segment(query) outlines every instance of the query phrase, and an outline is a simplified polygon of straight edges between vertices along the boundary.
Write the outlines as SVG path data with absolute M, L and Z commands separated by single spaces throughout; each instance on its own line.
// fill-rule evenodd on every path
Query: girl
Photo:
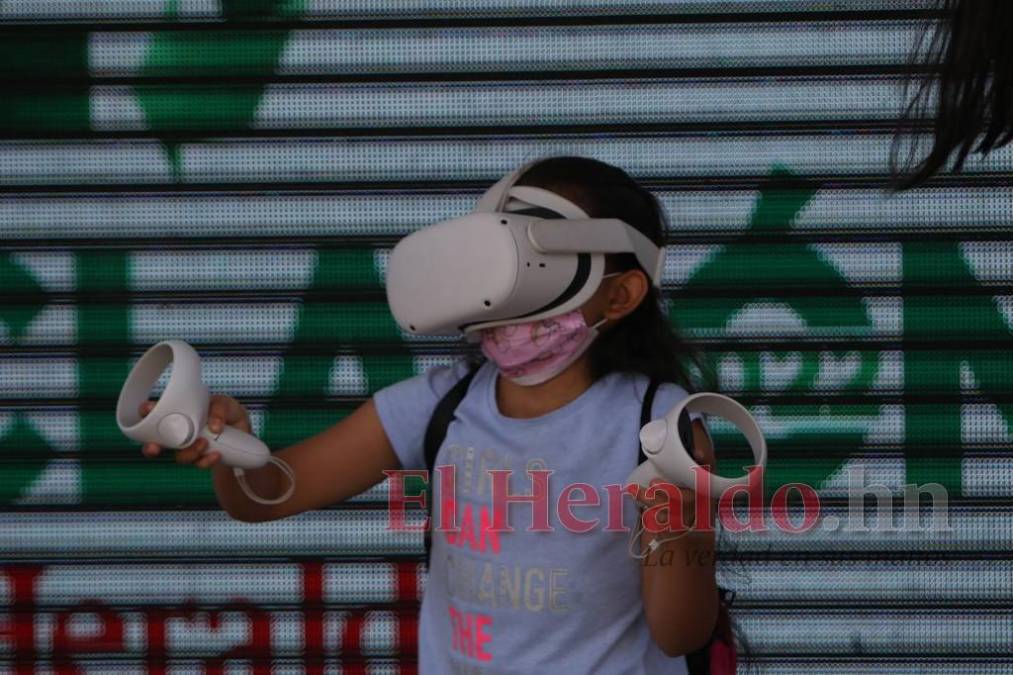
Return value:
M 682 490 L 685 527 L 677 537 L 644 530 L 639 544 L 661 543 L 642 560 L 630 556 L 629 538 L 645 514 L 623 503 L 618 522 L 606 485 L 623 485 L 637 463 L 641 403 L 650 376 L 665 382 L 656 391 L 652 418 L 660 417 L 687 394 L 691 383 L 683 359 L 700 362 L 699 355 L 673 331 L 648 276 L 632 253 L 606 255 L 605 277 L 592 297 L 575 311 L 538 321 L 484 329 L 482 336 L 483 361 L 459 406 L 435 463 L 454 467 L 457 532 L 433 532 L 431 565 L 420 615 L 419 666 L 423 675 L 450 673 L 686 673 L 685 655 L 707 644 L 718 616 L 713 530 L 693 527 L 694 493 Z M 386 470 L 424 468 L 423 433 L 438 401 L 467 371 L 470 362 L 462 360 L 385 387 L 336 425 L 276 453 L 294 469 L 296 490 L 289 500 L 269 507 L 246 499 L 231 473 L 201 439 L 176 453 L 177 461 L 213 470 L 215 491 L 222 508 L 239 521 L 263 522 L 330 505 L 358 494 L 384 479 Z M 515 184 L 541 187 L 572 201 L 593 218 L 620 218 L 663 246 L 665 221 L 658 201 L 618 167 L 581 157 L 550 157 L 532 165 Z M 491 528 L 493 469 L 509 469 L 509 495 L 537 492 L 526 469 L 548 469 L 549 531 L 538 527 L 534 504 L 519 501 L 508 506 L 508 532 Z M 250 432 L 248 413 L 234 397 L 213 395 L 208 424 L 215 432 L 226 423 Z M 271 466 L 246 473 L 250 486 L 263 497 L 281 494 L 287 483 Z M 635 498 L 664 524 L 671 491 L 639 490 Z M 698 463 L 712 464 L 713 450 L 703 420 L 694 412 L 693 447 Z M 517 342 L 531 356 L 519 369 L 503 341 Z M 556 508 L 564 491 L 571 506 L 567 514 Z M 160 447 L 149 444 L 142 449 L 149 458 L 159 454 Z M 437 480 L 432 503 L 441 506 L 441 486 Z

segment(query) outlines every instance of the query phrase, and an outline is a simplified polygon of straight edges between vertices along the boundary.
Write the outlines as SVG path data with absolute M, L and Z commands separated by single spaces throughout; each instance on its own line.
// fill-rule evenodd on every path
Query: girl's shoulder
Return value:
M 690 393 L 684 386 L 678 383 L 669 381 L 661 381 L 657 387 L 651 404 L 650 419 L 656 419 L 662 417 L 682 400 L 688 397 Z M 651 379 L 644 373 L 627 373 L 634 397 L 638 406 L 642 406 L 647 389 Z M 702 419 L 702 414 L 697 412 L 690 412 L 690 419 Z
M 422 434 L 441 399 L 469 371 L 469 362 L 462 358 L 451 362 L 439 361 L 420 365 L 421 372 L 411 377 L 390 384 L 375 391 L 372 397 L 381 423 L 404 468 L 422 468 L 424 464 Z
M 669 402 L 673 405 L 683 398 L 689 396 L 690 392 L 681 384 L 670 381 L 660 381 L 655 391 L 653 400 L 655 408 L 664 402 Z M 634 373 L 624 373 L 624 376 L 630 384 L 637 402 L 642 402 L 651 380 L 646 374 L 638 372 Z
M 459 357 L 450 362 L 439 363 L 427 369 L 423 373 L 436 397 L 440 398 L 445 394 L 474 367 L 484 367 L 488 363 L 474 364 L 465 357 Z
M 465 356 L 451 360 L 436 358 L 429 362 L 416 363 L 418 374 L 390 385 L 386 389 L 393 388 L 403 390 L 408 393 L 408 397 L 421 396 L 422 400 L 433 405 L 441 398 L 460 380 L 470 371 L 471 364 Z

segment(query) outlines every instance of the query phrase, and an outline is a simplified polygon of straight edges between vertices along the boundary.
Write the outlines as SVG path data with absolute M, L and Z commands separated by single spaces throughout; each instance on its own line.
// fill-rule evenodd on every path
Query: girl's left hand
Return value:
M 669 483 L 659 477 L 651 481 L 651 486 L 661 483 L 668 483 L 672 488 L 654 488 L 651 492 L 651 496 L 647 497 L 648 489 L 638 485 L 634 500 L 646 510 L 652 507 L 669 504 L 674 494 L 678 494 L 681 501 L 683 521 L 686 527 L 691 528 L 695 525 L 696 492 L 690 488 Z M 709 471 L 716 465 L 715 452 L 708 435 L 701 422 L 695 419 L 692 424 L 693 432 L 693 444 L 692 457 L 703 468 Z M 655 514 L 659 525 L 669 526 L 668 518 L 672 511 L 672 507 L 656 509 Z M 714 506 L 712 503 L 712 514 Z

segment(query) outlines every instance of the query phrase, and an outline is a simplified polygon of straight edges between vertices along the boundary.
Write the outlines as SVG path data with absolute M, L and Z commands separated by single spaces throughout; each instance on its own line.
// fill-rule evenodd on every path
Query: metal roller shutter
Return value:
M 111 409 L 130 364 L 148 345 L 172 335 L 201 350 L 210 387 L 239 397 L 252 410 L 256 432 L 277 449 L 332 424 L 379 388 L 452 358 L 455 342 L 404 336 L 389 315 L 382 290 L 387 254 L 400 235 L 465 211 L 484 187 L 525 160 L 551 154 L 583 154 L 617 164 L 658 194 L 673 224 L 665 293 L 673 321 L 703 348 L 720 375 L 721 390 L 746 404 L 766 429 L 771 451 L 768 492 L 793 481 L 817 486 L 823 507 L 819 526 L 803 534 L 722 534 L 721 581 L 738 591 L 736 613 L 759 673 L 1013 673 L 1013 361 L 1009 360 L 1013 314 L 1013 147 L 900 196 L 884 191 L 906 60 L 931 12 L 923 0 L 804 2 L 793 0 L 568 1 L 328 0 L 0 0 L 0 575 L 0 672 L 189 672 L 200 667 L 237 671 L 414 673 L 416 613 L 423 580 L 419 535 L 386 531 L 383 484 L 341 506 L 277 523 L 241 525 L 217 510 L 207 474 L 167 462 L 145 462 L 115 426 Z M 887 487 L 888 516 L 902 516 L 905 484 L 939 483 L 948 493 L 947 530 L 859 531 L 825 524 L 847 522 L 847 483 L 858 475 Z M 718 447 L 742 448 L 735 430 L 715 419 L 711 427 Z

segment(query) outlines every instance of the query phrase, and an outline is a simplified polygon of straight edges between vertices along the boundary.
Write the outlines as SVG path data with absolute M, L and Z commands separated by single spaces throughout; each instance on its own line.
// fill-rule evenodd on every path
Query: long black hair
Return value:
M 592 380 L 616 371 L 636 373 L 679 384 L 692 393 L 700 386 L 710 391 L 716 391 L 715 378 L 700 349 L 683 337 L 675 324 L 667 315 L 657 288 L 651 284 L 645 297 L 637 307 L 615 324 L 603 330 L 587 350 Z M 516 184 L 539 187 L 558 193 L 577 204 L 592 218 L 621 218 L 660 246 L 665 244 L 667 220 L 658 199 L 620 168 L 595 159 L 577 156 L 550 156 L 532 165 L 517 179 Z M 606 254 L 606 273 L 642 267 L 632 253 Z M 695 366 L 698 374 L 694 375 L 691 366 Z
M 636 308 L 613 325 L 601 332 L 587 349 L 592 381 L 612 372 L 639 373 L 662 381 L 679 383 L 690 393 L 701 390 L 718 392 L 717 378 L 700 348 L 683 337 L 675 322 L 668 317 L 658 288 L 650 284 L 646 295 Z M 599 160 L 577 156 L 550 156 L 533 163 L 514 184 L 538 187 L 557 193 L 578 205 L 592 218 L 618 218 L 629 224 L 660 246 L 665 245 L 668 223 L 661 204 L 655 195 L 640 185 L 622 169 Z M 751 649 L 742 629 L 723 602 L 718 621 L 733 632 L 742 667 L 748 666 Z M 606 254 L 605 273 L 639 268 L 650 276 L 632 253 Z M 707 648 L 703 647 L 686 656 L 690 673 L 707 672 Z
M 894 189 L 907 189 L 923 183 L 942 169 L 953 158 L 952 170 L 959 173 L 971 152 L 984 155 L 1013 141 L 1013 4 L 1008 0 L 939 0 L 938 8 L 943 12 L 942 22 L 927 24 L 912 55 L 906 91 L 916 82 L 917 88 L 901 118 L 891 153 Z M 906 131 L 926 118 L 932 119 L 932 146 L 922 160 L 915 160 L 920 148 L 917 142 L 907 138 Z M 926 41 L 929 30 L 933 37 Z

